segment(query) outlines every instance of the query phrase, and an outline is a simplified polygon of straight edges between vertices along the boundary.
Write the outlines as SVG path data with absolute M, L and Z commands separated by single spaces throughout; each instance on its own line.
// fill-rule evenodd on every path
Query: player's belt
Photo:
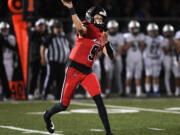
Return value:
M 79 63 L 72 60 L 69 60 L 67 64 L 67 66 L 72 67 L 76 69 L 82 73 L 85 74 L 90 74 L 92 72 L 92 68 L 91 68 Z

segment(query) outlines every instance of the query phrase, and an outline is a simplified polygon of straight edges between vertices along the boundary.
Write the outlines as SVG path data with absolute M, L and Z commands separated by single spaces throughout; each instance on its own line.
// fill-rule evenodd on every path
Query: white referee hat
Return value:
M 35 26 L 38 26 L 42 24 L 46 24 L 46 23 L 45 19 L 41 18 L 39 19 L 35 22 Z

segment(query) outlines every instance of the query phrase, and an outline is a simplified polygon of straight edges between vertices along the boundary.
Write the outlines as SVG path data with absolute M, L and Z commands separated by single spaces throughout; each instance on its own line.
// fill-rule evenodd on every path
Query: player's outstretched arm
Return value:
M 69 9 L 72 16 L 72 20 L 75 25 L 76 29 L 79 33 L 81 36 L 86 34 L 87 32 L 87 28 L 84 26 L 83 25 L 81 21 L 77 15 L 74 8 L 73 7 L 72 1 L 70 2 L 66 2 L 65 0 L 61 0 L 64 6 L 65 6 Z

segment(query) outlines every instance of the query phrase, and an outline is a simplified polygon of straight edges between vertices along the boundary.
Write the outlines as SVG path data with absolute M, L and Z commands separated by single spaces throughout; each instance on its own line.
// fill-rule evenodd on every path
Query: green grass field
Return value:
M 180 135 L 180 99 L 176 98 L 146 99 L 120 99 L 105 99 L 104 101 L 108 110 L 112 130 L 115 135 Z M 0 102 L 0 135 L 39 135 L 48 134 L 48 132 L 46 131 L 42 113 L 47 108 L 51 107 L 55 102 L 41 101 L 33 101 L 35 102 L 26 101 L 24 102 L 21 101 L 17 102 Z M 71 105 L 65 113 L 55 115 L 52 119 L 55 125 L 56 132 L 55 135 L 105 135 L 103 127 L 97 113 L 96 112 L 96 108 L 92 100 L 72 100 Z M 175 110 L 168 110 L 168 108 L 175 108 Z

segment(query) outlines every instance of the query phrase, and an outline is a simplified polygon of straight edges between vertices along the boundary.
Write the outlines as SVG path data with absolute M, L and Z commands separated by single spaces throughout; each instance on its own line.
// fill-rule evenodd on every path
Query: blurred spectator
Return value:
M 94 1 L 93 5 L 99 7 L 103 5 L 104 1 L 102 0 L 94 0 Z
M 124 7 L 123 13 L 124 15 L 122 16 L 126 17 L 130 17 L 134 16 L 134 1 L 132 0 L 128 0 L 124 2 L 127 2 L 125 3 L 121 3 L 123 4 L 125 8 Z
M 124 1 L 114 0 L 73 0 L 73 2 L 75 9 L 77 9 L 77 12 L 80 17 L 80 18 L 84 18 L 84 12 L 89 8 L 94 5 L 95 6 L 101 6 L 105 8 L 110 16 L 111 17 L 135 17 L 137 16 L 141 18 L 146 17 L 144 18 L 151 17 L 178 17 L 180 14 L 180 1 L 178 0 L 160 0 L 156 1 L 148 0 L 137 0 L 139 1 L 131 0 Z M 38 0 L 36 4 L 38 8 L 37 9 L 37 15 L 40 16 L 47 18 L 54 17 L 52 18 L 59 17 L 66 19 L 69 15 L 70 15 L 68 9 L 63 6 L 60 0 Z M 5 0 L 1 0 L 0 3 L 0 18 L 3 17 L 8 17 L 9 13 L 9 10 L 7 6 L 7 1 Z M 76 7 L 80 7 L 80 8 L 76 8 Z
M 163 2 L 161 6 L 160 15 L 163 17 L 168 16 L 169 18 L 172 14 L 171 10 L 172 6 L 172 5 L 170 0 L 163 0 Z
M 151 17 L 151 4 L 149 0 L 144 1 L 142 2 L 138 11 L 136 11 L 135 16 L 137 16 L 139 18 L 147 18 Z
M 65 36 L 65 34 L 63 30 L 63 26 L 61 22 L 57 20 L 55 20 L 52 22 L 51 29 L 51 33 L 44 41 L 42 46 L 41 47 L 41 62 L 44 66 L 46 63 L 47 69 L 46 78 L 44 83 L 43 92 L 44 98 L 46 101 L 47 96 L 50 92 L 49 89 L 51 85 L 54 80 L 56 81 L 56 90 L 52 91 L 55 93 L 55 98 L 58 99 L 60 98 L 60 91 L 62 87 L 64 78 L 65 70 L 65 66 L 69 56 L 70 50 L 69 43 Z
M 38 77 L 39 75 L 40 77 L 40 92 L 41 94 L 43 85 L 44 79 L 44 77 L 43 77 L 46 72 L 43 71 L 46 70 L 42 67 L 40 61 L 41 61 L 40 52 L 40 46 L 42 43 L 44 37 L 46 36 L 47 32 L 46 27 L 46 23 L 45 19 L 41 19 L 43 18 L 39 19 L 35 22 L 35 28 L 34 30 L 30 30 L 29 38 L 30 58 L 29 57 L 30 63 L 30 80 L 29 97 L 28 95 L 29 100 L 31 100 L 35 98 L 34 96 L 34 92 L 37 87 Z
M 103 6 L 106 11 L 108 16 L 111 17 L 116 17 L 121 16 L 122 12 L 121 14 L 121 9 L 118 5 L 117 7 L 118 4 L 117 1 L 111 0 L 107 0 L 103 1 Z

